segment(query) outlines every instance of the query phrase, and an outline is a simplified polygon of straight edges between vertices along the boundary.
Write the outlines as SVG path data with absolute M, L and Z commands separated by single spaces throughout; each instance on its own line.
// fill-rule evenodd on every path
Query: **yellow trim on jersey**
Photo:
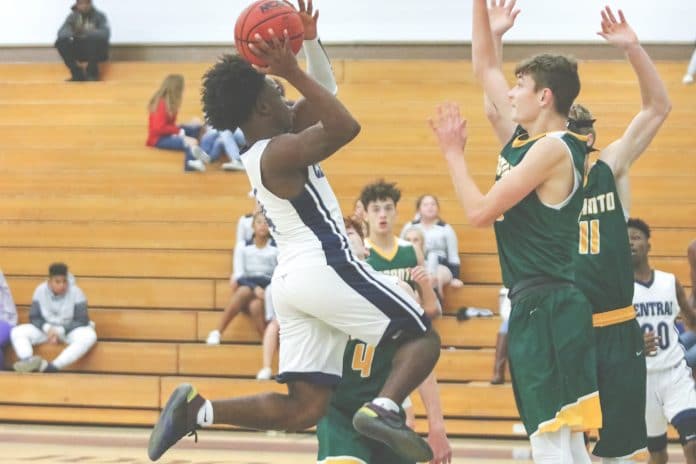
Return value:
M 370 249 L 371 253 L 373 251 L 386 260 L 392 261 L 398 252 L 399 250 L 399 238 L 394 235 L 394 245 L 391 251 L 388 252 L 377 246 L 368 239 L 370 238 L 366 238 L 365 241 L 366 246 Z
M 525 133 L 522 134 L 513 140 L 511 144 L 512 148 L 518 148 L 523 146 L 529 143 L 539 140 L 547 135 L 552 132 L 544 132 L 537 135 L 533 137 L 529 137 L 529 135 Z M 581 141 L 587 142 L 587 136 L 570 131 L 563 131 L 569 134 Z M 553 132 L 559 132 L 558 130 Z
M 338 457 L 328 457 L 321 461 L 316 462 L 319 464 L 367 464 L 366 462 L 358 458 L 347 456 L 340 456 Z
M 580 398 L 574 403 L 563 406 L 560 411 L 556 413 L 556 417 L 540 424 L 535 432 L 530 436 L 534 436 L 543 433 L 549 433 L 558 431 L 562 426 L 568 426 L 574 431 L 583 431 L 587 430 L 598 429 L 602 427 L 602 416 L 598 391 L 594 392 Z
M 593 314 L 593 327 L 603 327 L 617 324 L 637 318 L 636 317 L 634 306 L 631 305 L 626 307 L 600 313 Z

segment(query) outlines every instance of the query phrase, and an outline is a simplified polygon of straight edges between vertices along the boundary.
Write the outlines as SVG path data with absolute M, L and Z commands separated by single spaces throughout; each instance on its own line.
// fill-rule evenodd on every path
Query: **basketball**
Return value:
M 258 33 L 266 40 L 271 39 L 267 29 L 272 29 L 277 37 L 282 40 L 284 30 L 287 30 L 291 49 L 295 54 L 299 52 L 304 39 L 304 28 L 298 12 L 293 5 L 288 2 L 280 0 L 258 0 L 250 5 L 239 15 L 235 27 L 235 44 L 239 54 L 250 63 L 261 66 L 267 65 L 249 50 L 249 44 L 255 41 L 254 36 Z

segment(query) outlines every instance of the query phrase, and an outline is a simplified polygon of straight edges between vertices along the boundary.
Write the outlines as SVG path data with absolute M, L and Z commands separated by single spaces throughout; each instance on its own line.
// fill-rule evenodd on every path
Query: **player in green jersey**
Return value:
M 386 379 L 395 351 L 391 344 L 381 344 L 376 347 L 354 339 L 349 341 L 344 354 L 342 379 L 335 391 L 326 415 L 317 423 L 317 435 L 319 443 L 318 463 L 349 464 L 381 463 L 398 464 L 414 464 L 413 462 L 400 456 L 382 443 L 370 439 L 356 432 L 351 423 L 354 413 L 380 390 Z M 434 464 L 448 464 L 451 459 L 451 449 L 446 436 L 437 385 L 435 377 L 432 372 L 418 389 L 427 413 L 429 426 L 428 441 L 433 451 L 433 458 L 430 462 Z M 411 269 L 410 276 L 422 291 L 422 306 L 430 318 L 439 316 L 439 306 L 426 271 L 421 265 Z M 363 260 L 368 252 L 363 243 L 361 223 L 352 218 L 345 218 L 346 233 L 353 253 L 357 258 Z M 406 290 L 413 292 L 407 285 L 395 278 L 394 283 L 403 285 Z
M 633 305 L 634 278 L 626 223 L 631 203 L 628 173 L 630 167 L 646 149 L 667 117 L 671 107 L 666 88 L 649 56 L 641 46 L 635 33 L 626 21 L 620 9 L 618 21 L 608 8 L 603 15 L 601 35 L 611 44 L 624 51 L 636 74 L 641 92 L 641 109 L 632 120 L 621 137 L 600 150 L 598 158 L 589 171 L 584 191 L 584 202 L 579 221 L 579 240 L 576 257 L 576 272 L 577 284 L 593 304 L 593 324 L 595 328 L 600 398 L 603 416 L 603 425 L 599 432 L 599 440 L 593 451 L 595 455 L 602 457 L 605 464 L 623 463 L 645 452 L 645 447 L 653 448 L 647 436 L 645 419 L 646 367 L 643 351 L 643 335 L 636 320 Z M 577 104 L 570 108 L 569 129 L 587 136 L 588 147 L 592 147 L 596 139 L 593 116 L 587 108 Z
M 409 242 L 400 239 L 395 233 L 397 213 L 397 206 L 401 196 L 400 190 L 392 183 L 379 180 L 365 186 L 361 192 L 360 199 L 365 208 L 368 233 L 365 243 L 369 251 L 367 262 L 376 270 L 396 277 L 412 285 L 413 281 L 410 275 L 410 270 L 417 265 L 422 265 L 424 260 L 421 250 L 416 248 Z
M 464 152 L 467 135 L 466 124 L 454 103 L 441 105 L 431 125 L 448 164 L 458 198 L 472 227 L 485 227 L 494 225 L 504 284 L 509 290 L 513 307 L 509 322 L 508 347 L 513 387 L 519 412 L 530 439 L 535 462 L 546 463 L 571 462 L 590 463 L 581 430 L 602 425 L 597 387 L 595 350 L 592 334 L 592 314 L 590 302 L 574 284 L 573 254 L 577 245 L 577 219 L 582 207 L 582 182 L 586 149 L 584 138 L 565 131 L 568 112 L 580 89 L 576 62 L 563 56 L 544 54 L 526 60 L 516 67 L 516 86 L 510 89 L 500 69 L 490 26 L 486 0 L 474 0 L 472 53 L 474 73 L 483 86 L 486 94 L 501 116 L 495 129 L 504 146 L 499 159 L 495 185 L 485 194 L 481 193 L 469 170 Z M 526 132 L 518 135 L 519 126 Z

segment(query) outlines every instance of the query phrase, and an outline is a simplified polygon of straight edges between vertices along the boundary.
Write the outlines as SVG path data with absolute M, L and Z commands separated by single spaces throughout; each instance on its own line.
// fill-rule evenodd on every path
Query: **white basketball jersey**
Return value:
M 647 371 L 653 371 L 671 368 L 679 364 L 685 355 L 678 339 L 678 332 L 675 325 L 675 319 L 681 310 L 676 297 L 675 275 L 654 269 L 652 281 L 646 284 L 635 282 L 633 302 L 637 318 L 644 332 L 652 331 L 660 337 L 656 356 L 646 356 Z
M 320 265 L 334 265 L 353 260 L 346 235 L 342 213 L 336 197 L 319 165 L 308 166 L 308 179 L 301 193 L 296 197 L 290 200 L 277 197 L 263 185 L 261 173 L 261 159 L 270 139 L 257 141 L 241 158 L 251 184 L 254 195 L 267 219 L 271 233 L 279 250 L 277 272 Z

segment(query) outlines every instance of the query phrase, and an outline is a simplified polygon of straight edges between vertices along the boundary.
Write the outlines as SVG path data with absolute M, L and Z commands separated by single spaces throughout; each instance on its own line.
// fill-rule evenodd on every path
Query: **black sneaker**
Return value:
M 182 438 L 187 435 L 194 435 L 197 442 L 197 413 L 205 401 L 190 384 L 181 384 L 173 392 L 163 410 L 150 436 L 148 450 L 148 456 L 153 461 L 157 460 L 171 447 Z
M 372 403 L 365 403 L 355 414 L 353 418 L 353 426 L 358 432 L 367 437 L 384 443 L 397 453 L 409 460 L 419 462 L 428 462 L 433 459 L 433 452 L 426 441 L 406 425 L 403 417 L 397 413 L 385 409 Z

